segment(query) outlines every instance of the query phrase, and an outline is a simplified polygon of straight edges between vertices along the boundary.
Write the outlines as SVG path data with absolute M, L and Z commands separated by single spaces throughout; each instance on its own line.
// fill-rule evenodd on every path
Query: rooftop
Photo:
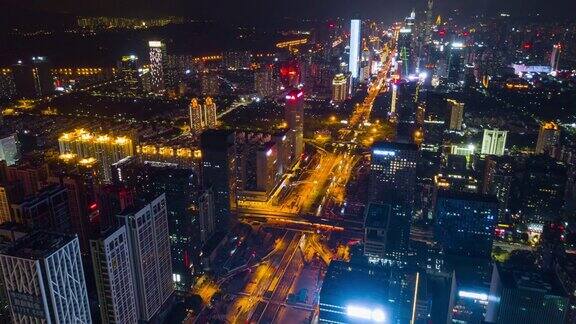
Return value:
M 365 214 L 365 226 L 368 227 L 385 228 L 387 227 L 389 216 L 390 218 L 391 209 L 390 205 L 373 203 L 370 203 L 367 208 Z
M 19 240 L 7 247 L 2 252 L 2 254 L 17 257 L 28 259 L 40 259 L 45 258 L 63 247 L 77 237 L 75 236 L 45 231 L 37 231 Z
M 480 202 L 493 203 L 498 203 L 496 196 L 492 195 L 486 195 L 477 193 L 463 192 L 444 190 L 440 190 L 438 193 L 438 198 L 448 199 L 455 200 L 463 200 Z

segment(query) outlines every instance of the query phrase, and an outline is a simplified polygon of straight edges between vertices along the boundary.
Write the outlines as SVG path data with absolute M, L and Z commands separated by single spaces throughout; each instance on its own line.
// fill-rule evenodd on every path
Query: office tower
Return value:
M 448 99 L 447 101 L 450 113 L 450 116 L 449 129 L 458 131 L 462 130 L 463 117 L 464 113 L 464 107 L 465 107 L 464 103 L 451 99 Z
M 11 182 L 19 182 L 24 191 L 24 196 L 30 196 L 35 195 L 46 182 L 48 175 L 48 165 L 41 160 L 29 159 L 8 167 L 5 161 L 0 161 L 0 177 L 5 176 L 4 181 Z
M 344 74 L 340 73 L 340 74 L 335 75 L 332 82 L 332 101 L 338 103 L 345 101 L 348 97 L 348 80 L 346 76 Z
M 389 204 L 391 208 L 391 217 L 392 225 L 397 232 L 393 235 L 397 239 L 387 255 L 393 260 L 403 262 L 403 259 L 408 249 L 411 221 L 413 217 L 416 182 L 416 171 L 419 154 L 417 146 L 412 144 L 407 144 L 388 142 L 377 142 L 372 146 L 371 155 L 369 193 L 369 201 L 378 203 Z
M 200 75 L 201 94 L 204 96 L 215 96 L 219 95 L 220 91 L 220 83 L 219 78 L 217 74 L 208 72 L 205 72 Z
M 8 166 L 14 165 L 20 157 L 20 150 L 19 148 L 20 144 L 15 133 L 7 136 L 0 136 L 0 160 L 4 160 Z
M 215 231 L 214 199 L 212 189 L 206 189 L 201 195 L 198 200 L 199 212 L 200 238 L 202 243 L 205 243 L 212 235 Z
M 512 186 L 512 182 L 514 178 L 515 164 L 513 158 L 505 156 L 500 157 L 494 156 L 487 156 L 485 159 L 485 165 L 483 187 L 482 194 L 495 195 L 499 202 L 499 220 L 502 221 L 504 216 L 509 210 L 509 203 Z
M 328 267 L 319 296 L 319 323 L 413 323 L 426 319 L 429 314 L 422 313 L 422 318 L 417 314 L 426 303 L 424 291 L 426 290 L 425 277 L 417 272 L 405 271 L 396 268 L 382 267 L 338 261 L 332 261 Z
M 223 53 L 223 64 L 225 69 L 234 70 L 245 69 L 249 69 L 251 65 L 251 58 L 252 54 L 248 51 L 232 51 Z
M 570 307 L 568 296 L 562 287 L 549 275 L 539 270 L 516 266 L 509 266 L 496 263 L 493 270 L 490 293 L 487 297 L 488 305 L 486 317 L 486 322 L 495 324 L 514 323 L 528 323 L 533 324 L 542 323 L 559 324 L 566 323 L 566 318 Z
M 79 158 L 86 159 L 96 159 L 100 168 L 100 173 L 104 182 L 108 183 L 112 182 L 111 165 L 129 156 L 134 155 L 134 151 L 133 142 L 131 138 L 124 136 L 115 137 L 108 135 L 94 134 L 82 129 L 76 129 L 75 131 L 62 134 L 59 139 L 59 149 L 61 154 L 76 154 Z
M 266 65 L 259 69 L 254 72 L 254 90 L 260 98 L 264 98 L 271 97 L 279 93 L 279 81 L 275 73 L 274 65 Z
M 100 312 L 102 323 L 138 323 L 138 310 L 136 302 L 136 290 L 130 254 L 128 239 L 128 235 L 125 225 L 118 228 L 110 228 L 101 234 L 100 238 L 90 240 L 91 252 L 99 304 Z
M 397 92 L 393 95 L 395 114 L 397 123 L 396 130 L 396 141 L 404 143 L 414 143 L 414 134 L 417 128 L 416 120 L 417 106 L 420 89 L 420 85 L 419 82 L 413 81 L 402 81 L 395 84 L 397 88 L 392 90 Z
M 32 229 L 50 229 L 62 232 L 66 232 L 70 230 L 70 210 L 67 189 L 58 185 L 51 185 L 42 189 L 35 196 L 30 196 L 18 203 L 12 205 L 12 210 L 15 222 L 27 226 Z
M 542 224 L 548 221 L 552 221 L 559 217 L 565 202 L 564 198 L 566 189 L 567 177 L 567 168 L 565 164 L 544 155 L 529 157 L 526 161 L 522 175 L 520 191 L 520 198 L 517 202 L 518 204 L 514 209 L 519 211 L 524 221 Z
M 101 229 L 113 228 L 119 224 L 116 215 L 128 208 L 134 205 L 134 194 L 132 190 L 122 185 L 118 184 L 119 185 L 98 185 L 95 189 L 95 197 L 99 215 L 99 224 Z
M 372 261 L 377 261 L 396 260 L 397 256 L 394 255 L 403 248 L 396 245 L 406 239 L 398 235 L 403 233 L 402 223 L 397 223 L 397 218 L 392 217 L 391 206 L 381 204 L 369 203 L 365 213 L 364 226 L 364 255 Z
M 215 228 L 225 231 L 230 223 L 231 213 L 231 209 L 236 207 L 236 163 L 235 132 L 227 130 L 205 130 L 200 137 L 200 146 L 202 153 L 202 166 L 201 170 L 202 186 L 203 189 L 212 188 L 215 214 Z
M 20 60 L 16 64 L 11 67 L 13 74 L 15 87 L 18 97 L 31 99 L 45 96 L 52 93 L 55 89 L 51 69 L 51 65 L 46 57 L 37 56 L 33 58 L 27 63 Z
M 440 191 L 436 200 L 435 213 L 435 237 L 442 246 L 444 250 L 445 254 L 461 256 L 485 258 L 490 258 L 492 250 L 493 237 L 494 229 L 498 220 L 498 207 L 499 203 L 495 196 L 489 196 L 478 194 L 462 192 L 446 191 Z
M 361 39 L 361 21 L 357 19 L 352 19 L 350 25 L 350 45 L 349 43 L 350 50 L 349 59 L 348 70 L 351 74 L 351 76 L 355 81 L 359 75 L 360 51 Z
M 167 58 L 166 45 L 161 41 L 149 41 L 150 70 L 151 84 L 151 90 L 154 92 L 160 92 L 166 90 L 167 64 Z
M 447 69 L 447 80 L 449 84 L 457 85 L 463 83 L 464 79 L 465 65 L 465 51 L 466 47 L 463 43 L 459 42 L 453 42 L 449 47 Z
M 304 99 L 303 91 L 294 89 L 286 94 L 285 113 L 285 118 L 289 131 L 293 133 L 290 137 L 293 141 L 292 145 L 293 147 L 293 156 L 292 160 L 296 160 L 299 159 L 304 149 Z
M 550 153 L 551 150 L 559 145 L 560 141 L 560 130 L 557 124 L 552 122 L 548 122 L 541 125 L 539 132 L 535 153 L 538 154 Z
M 172 294 L 174 290 L 172 278 L 172 273 L 169 230 L 168 226 L 166 202 L 165 196 L 161 195 L 149 203 L 139 207 L 133 207 L 126 210 L 117 216 L 128 231 L 127 236 L 137 292 L 136 297 L 139 310 L 139 320 L 148 321 L 154 317 Z
M 484 128 L 482 145 L 481 152 L 482 155 L 491 155 L 502 156 L 505 152 L 507 135 L 507 131 L 503 131 L 496 129 L 490 130 Z
M 14 81 L 13 73 L 11 68 L 0 68 L 0 99 L 14 99 L 16 95 L 16 87 Z M 0 125 L 2 125 L 1 118 L 0 116 Z
M 559 42 L 558 44 L 554 44 L 553 47 L 550 60 L 550 70 L 553 71 L 558 71 L 559 67 L 559 63 L 560 55 L 562 51 L 562 46 Z
M 414 72 L 414 67 L 412 66 L 413 56 L 413 48 L 412 44 L 413 40 L 413 33 L 412 26 L 406 25 L 399 30 L 397 46 L 398 48 L 399 60 L 398 58 L 399 68 L 399 73 L 407 78 L 409 74 Z
M 125 93 L 126 92 L 132 95 L 135 95 L 141 92 L 141 85 L 139 73 L 139 63 L 137 55 L 126 55 L 122 56 L 121 60 L 118 65 L 119 69 L 119 75 L 123 78 L 126 85 Z
M 21 59 L 17 63 L 11 66 L 16 93 L 18 98 L 32 99 L 37 97 L 37 94 L 31 65 L 24 63 Z
M 17 323 L 92 323 L 86 285 L 78 241 L 76 237 L 41 231 L 29 235 L 17 241 L 0 253 L 0 261 L 4 284 L 9 297 L 12 320 Z

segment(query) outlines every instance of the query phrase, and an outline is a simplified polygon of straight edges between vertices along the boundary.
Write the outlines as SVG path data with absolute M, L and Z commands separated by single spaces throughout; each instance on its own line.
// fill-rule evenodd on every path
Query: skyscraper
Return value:
M 259 69 L 254 72 L 254 89 L 260 98 L 264 98 L 272 96 L 278 94 L 279 88 L 279 82 L 278 78 L 275 74 L 274 65 L 267 65 Z
M 189 105 L 190 121 L 191 133 L 198 135 L 205 127 L 203 108 L 196 98 L 192 98 Z
M 349 59 L 349 63 L 348 67 L 352 77 L 355 81 L 359 75 L 360 51 L 361 39 L 361 21 L 357 19 L 352 19 L 350 25 L 350 45 L 349 43 L 350 50 Z
M 200 237 L 202 243 L 205 243 L 211 236 L 215 231 L 214 207 L 214 203 L 213 194 L 211 189 L 206 189 L 198 199 L 199 213 Z
M 29 235 L 17 241 L 0 253 L 0 265 L 6 290 L 8 294 L 13 321 L 17 323 L 79 323 L 88 324 L 92 322 L 78 239 L 76 237 L 41 231 Z
M 457 85 L 463 83 L 464 79 L 465 71 L 465 59 L 464 59 L 466 47 L 462 42 L 454 42 L 449 46 L 447 69 L 448 67 L 447 76 L 447 80 L 449 84 Z
M 285 119 L 287 123 L 289 131 L 293 133 L 290 137 L 293 141 L 292 145 L 293 147 L 293 161 L 299 159 L 304 149 L 304 95 L 302 90 L 293 89 L 286 94 L 285 115 Z
M 346 76 L 344 74 L 340 73 L 340 74 L 335 75 L 332 82 L 332 101 L 338 103 L 342 102 L 346 100 L 348 96 L 348 80 Z
M 151 90 L 154 92 L 160 92 L 166 89 L 167 60 L 167 55 L 166 48 L 165 44 L 161 41 L 149 41 L 150 68 L 151 80 Z
M 503 131 L 496 129 L 491 130 L 485 129 L 483 133 L 483 138 L 481 152 L 482 155 L 495 155 L 499 156 L 504 155 L 505 151 L 507 135 L 507 131 Z
M 52 185 L 40 190 L 36 196 L 29 196 L 24 200 L 16 204 L 11 205 L 15 222 L 24 225 L 32 229 L 50 229 L 65 233 L 71 229 L 70 220 L 70 212 L 68 200 L 68 194 L 66 188 L 58 185 Z
M 20 144 L 15 133 L 7 136 L 0 136 L 0 160 L 5 160 L 7 165 L 9 166 L 13 165 L 17 162 L 20 157 L 20 147 L 19 149 Z
M 217 125 L 217 110 L 216 105 L 212 98 L 210 97 L 206 97 L 204 105 L 204 109 L 206 126 L 208 128 L 215 128 Z
M 462 130 L 463 117 L 464 111 L 464 103 L 451 99 L 448 99 L 447 101 L 450 112 L 450 118 L 449 129 L 451 130 L 455 130 L 457 131 Z
M 166 200 L 165 196 L 161 195 L 147 204 L 139 207 L 128 208 L 118 216 L 128 232 L 127 237 L 137 290 L 136 296 L 139 310 L 139 320 L 150 321 L 158 312 L 174 291 L 171 261 L 170 244 L 167 215 Z
M 494 230 L 498 220 L 498 207 L 499 203 L 495 196 L 489 196 L 473 193 L 449 191 L 440 191 L 436 200 L 435 213 L 435 237 L 443 248 L 445 254 L 459 256 L 483 258 L 490 258 L 492 247 Z
M 551 71 L 557 71 L 559 67 L 559 63 L 560 55 L 562 50 L 562 46 L 559 42 L 558 44 L 554 44 L 553 47 L 550 60 L 550 65 Z
M 559 145 L 560 141 L 560 130 L 557 124 L 552 122 L 548 122 L 541 125 L 539 132 L 537 143 L 535 151 L 536 154 L 543 154 L 547 152 L 549 153 L 552 149 Z
M 203 132 L 200 137 L 200 145 L 202 153 L 202 166 L 201 170 L 202 186 L 203 189 L 211 188 L 213 193 L 216 229 L 225 230 L 230 223 L 231 212 L 231 208 L 235 208 L 236 202 L 236 163 L 235 132 L 228 130 L 212 130 L 210 129 Z
M 391 209 L 391 214 L 390 219 L 393 225 L 395 231 L 394 236 L 398 239 L 394 243 L 394 249 L 387 253 L 390 259 L 402 262 L 408 249 L 410 229 L 414 208 L 415 191 L 416 183 L 416 170 L 419 157 L 418 147 L 413 144 L 408 144 L 389 142 L 376 142 L 372 147 L 370 170 L 369 197 L 369 201 L 390 205 Z
M 219 94 L 220 92 L 220 84 L 219 77 L 215 73 L 205 72 L 200 75 L 201 92 L 203 96 L 215 96 Z
M 556 283 L 549 275 L 540 271 L 523 267 L 502 265 L 496 262 L 492 275 L 490 294 L 487 298 L 488 304 L 486 318 L 487 323 L 503 324 L 508 323 L 540 323 L 559 324 L 566 323 L 566 317 L 570 308 L 568 297 L 563 288 Z
M 125 225 L 116 229 L 110 228 L 98 238 L 90 241 L 92 260 L 96 282 L 101 318 L 103 323 L 138 323 L 138 310 L 136 302 L 136 290 L 133 271 L 129 249 L 127 231 Z

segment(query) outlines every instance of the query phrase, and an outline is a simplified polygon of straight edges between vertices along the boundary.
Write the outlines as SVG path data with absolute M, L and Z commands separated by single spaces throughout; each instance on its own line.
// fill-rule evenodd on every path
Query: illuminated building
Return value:
M 408 248 L 410 228 L 414 207 L 416 180 L 416 169 L 420 154 L 416 145 L 390 142 L 376 142 L 371 149 L 370 178 L 368 191 L 369 195 L 369 201 L 378 203 L 387 204 L 391 206 L 392 217 L 399 223 L 395 228 L 402 228 L 397 233 L 399 240 L 396 242 L 398 249 L 387 254 L 392 256 L 392 260 L 402 261 Z
M 502 156 L 505 152 L 507 135 L 507 131 L 503 131 L 496 129 L 491 130 L 487 129 L 484 129 L 483 134 L 483 138 L 481 150 L 481 155 L 493 155 Z
M 167 72 L 167 58 L 168 60 L 165 44 L 161 41 L 149 41 L 150 68 L 151 86 L 151 90 L 154 92 L 160 92 L 166 90 L 167 86 L 166 84 Z
M 435 213 L 435 237 L 443 248 L 445 254 L 460 256 L 486 258 L 490 258 L 492 250 L 493 236 L 494 230 L 498 220 L 498 207 L 499 203 L 495 196 L 488 196 L 479 194 L 450 191 L 440 191 L 436 200 Z
M 559 324 L 566 323 L 566 318 L 570 307 L 569 299 L 563 288 L 549 275 L 539 270 L 516 266 L 508 266 L 496 263 L 493 270 L 486 318 L 487 322 L 496 324 L 513 323 L 542 323 Z
M 395 268 L 370 266 L 339 261 L 332 261 L 328 267 L 319 296 L 319 323 L 348 323 L 352 324 L 387 323 L 412 323 L 425 318 L 429 315 L 424 313 L 421 319 L 416 310 L 425 304 L 423 292 L 426 286 L 424 276 L 418 273 L 399 270 Z
M 122 57 L 119 63 L 119 70 L 121 77 L 123 77 L 125 82 L 127 86 L 127 90 L 130 94 L 135 95 L 141 91 L 140 79 L 138 70 L 139 68 L 139 63 L 137 55 L 127 55 Z
M 163 306 L 174 291 L 171 261 L 170 244 L 166 203 L 166 196 L 162 195 L 142 206 L 129 208 L 118 215 L 127 232 L 128 246 L 134 274 L 136 290 L 136 297 L 139 313 L 138 320 L 149 321 L 160 312 Z
M 292 160 L 296 160 L 299 159 L 304 149 L 304 96 L 303 91 L 294 89 L 288 92 L 286 96 L 285 111 L 285 118 L 289 130 L 293 134 L 289 137 L 293 140 L 292 144 L 293 148 L 293 156 Z
M 217 112 L 216 105 L 211 97 L 206 97 L 204 105 L 199 104 L 197 99 L 193 98 L 190 103 L 189 107 L 190 111 L 190 117 L 191 133 L 198 135 L 202 131 L 206 129 L 213 128 L 217 127 Z
M 523 177 L 521 181 L 519 204 L 514 209 L 519 210 L 522 217 L 525 222 L 542 224 L 555 219 L 560 215 L 565 202 L 564 197 L 566 189 L 567 179 L 567 166 L 563 163 L 544 155 L 530 157 L 526 160 L 523 172 L 522 173 Z
M 512 182 L 514 178 L 514 162 L 513 158 L 504 156 L 500 157 L 494 156 L 487 156 L 485 159 L 484 181 L 482 193 L 496 196 L 499 202 L 499 220 L 502 221 L 504 216 L 509 210 L 509 202 L 512 186 Z
M 201 74 L 200 78 L 201 88 L 201 92 L 203 96 L 215 96 L 219 95 L 220 91 L 220 81 L 218 75 L 209 72 L 205 72 Z
M 61 154 L 75 154 L 80 158 L 86 159 L 95 158 L 99 165 L 103 181 L 108 183 L 112 181 L 111 166 L 115 163 L 126 157 L 134 155 L 134 149 L 132 139 L 124 136 L 114 137 L 107 135 L 94 134 L 82 129 L 78 129 L 73 132 L 63 134 L 59 139 L 59 149 Z
M 211 188 L 214 196 L 215 223 L 215 227 L 220 230 L 226 230 L 231 221 L 231 209 L 236 207 L 236 168 L 237 158 L 236 160 L 235 134 L 233 131 L 225 130 L 212 130 L 210 129 L 203 132 L 200 137 L 200 145 L 202 153 L 202 166 L 201 170 L 202 186 L 203 189 Z
M 15 133 L 7 136 L 0 136 L 0 160 L 4 160 L 8 166 L 14 165 L 20 157 L 20 150 L 19 148 L 20 144 Z
M 65 232 L 70 231 L 70 210 L 67 189 L 58 185 L 52 185 L 46 187 L 41 190 L 34 196 L 29 196 L 20 202 L 12 205 L 12 209 L 15 222 L 26 226 L 32 229 L 40 229 L 44 230 L 51 229 L 56 231 Z
M 361 21 L 357 19 L 352 19 L 350 23 L 350 41 L 349 48 L 350 46 L 349 62 L 348 67 L 352 77 L 354 80 L 358 78 L 359 74 L 360 53 L 361 37 Z
M 348 80 L 344 74 L 337 74 L 334 78 L 332 82 L 332 101 L 339 103 L 345 101 L 348 97 Z
M 10 68 L 0 68 L 0 99 L 14 99 L 16 95 L 16 85 L 15 87 L 12 71 Z
M 215 226 L 214 203 L 212 190 L 206 189 L 198 199 L 199 213 L 200 239 L 202 243 L 206 243 L 215 231 Z
M 102 234 L 98 239 L 90 240 L 91 252 L 99 304 L 101 318 L 103 323 L 138 323 L 138 311 L 136 301 L 136 288 L 134 285 L 135 281 L 128 242 L 128 235 L 125 225 L 116 229 L 111 228 Z
M 559 67 L 559 63 L 560 55 L 562 51 L 562 46 L 559 42 L 558 44 L 554 44 L 553 47 L 550 59 L 550 71 L 558 71 Z
M 399 70 L 400 74 L 406 77 L 415 71 L 415 68 L 412 63 L 414 59 L 413 56 L 413 33 L 412 26 L 407 24 L 399 30 L 398 41 L 398 52 L 399 56 L 398 60 L 399 66 Z
M 259 69 L 254 72 L 254 90 L 260 98 L 265 98 L 274 96 L 278 94 L 279 90 L 279 81 L 275 73 L 273 65 L 267 65 Z
M 463 43 L 459 42 L 453 42 L 449 47 L 448 59 L 447 68 L 447 80 L 449 84 L 457 85 L 463 83 L 464 79 L 465 65 L 464 52 L 466 47 Z
M 364 223 L 364 255 L 370 259 L 375 261 L 396 260 L 397 258 L 394 254 L 403 249 L 403 247 L 397 245 L 405 238 L 397 234 L 403 234 L 403 222 L 398 222 L 399 219 L 392 217 L 391 209 L 391 205 L 386 205 L 370 203 L 366 209 Z
M 248 51 L 236 51 L 228 52 L 224 53 L 223 58 L 223 62 L 224 68 L 231 70 L 247 69 L 250 68 L 251 62 L 251 53 Z
M 50 232 L 42 232 L 36 232 L 18 240 L 0 253 L 0 266 L 6 291 L 9 297 L 9 303 L 13 321 L 17 323 L 69 323 L 88 324 L 92 323 L 86 285 L 78 241 L 76 237 Z
M 462 130 L 463 117 L 464 113 L 464 103 L 451 99 L 448 99 L 447 101 L 450 112 L 450 120 L 449 129 L 458 131 Z
M 2 224 L 13 221 L 12 205 L 22 200 L 24 197 L 21 186 L 17 182 L 5 183 L 0 183 L 0 224 Z
M 552 149 L 559 145 L 560 141 L 560 130 L 557 124 L 552 122 L 548 122 L 541 125 L 539 132 L 535 153 L 538 154 L 550 153 Z
M 54 90 L 54 84 L 51 72 L 51 66 L 48 60 L 45 57 L 40 56 L 31 58 L 30 64 L 20 60 L 11 67 L 12 73 L 17 95 L 20 98 L 26 98 L 30 99 L 44 96 L 53 92 Z

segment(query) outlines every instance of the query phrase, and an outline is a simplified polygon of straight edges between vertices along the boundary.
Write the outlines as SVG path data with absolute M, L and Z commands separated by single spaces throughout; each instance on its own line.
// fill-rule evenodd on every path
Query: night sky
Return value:
M 81 15 L 155 16 L 160 15 L 175 15 L 196 18 L 202 18 L 241 21 L 267 21 L 287 17 L 300 16 L 310 18 L 319 18 L 340 16 L 346 18 L 353 16 L 366 17 L 375 17 L 385 20 L 396 20 L 403 16 L 413 8 L 423 7 L 427 0 L 294 0 L 288 1 L 266 0 L 213 0 L 207 1 L 187 0 L 36 0 L 4 1 L 0 0 L 0 3 L 9 3 L 13 10 L 3 10 L 5 14 L 9 13 L 11 19 L 18 19 L 18 14 L 14 15 L 14 8 L 20 8 Z M 576 1 L 569 0 L 436 0 L 436 5 L 443 11 L 456 8 L 465 14 L 480 13 L 493 13 L 505 10 L 517 16 L 538 12 L 547 18 L 569 18 L 576 10 Z

